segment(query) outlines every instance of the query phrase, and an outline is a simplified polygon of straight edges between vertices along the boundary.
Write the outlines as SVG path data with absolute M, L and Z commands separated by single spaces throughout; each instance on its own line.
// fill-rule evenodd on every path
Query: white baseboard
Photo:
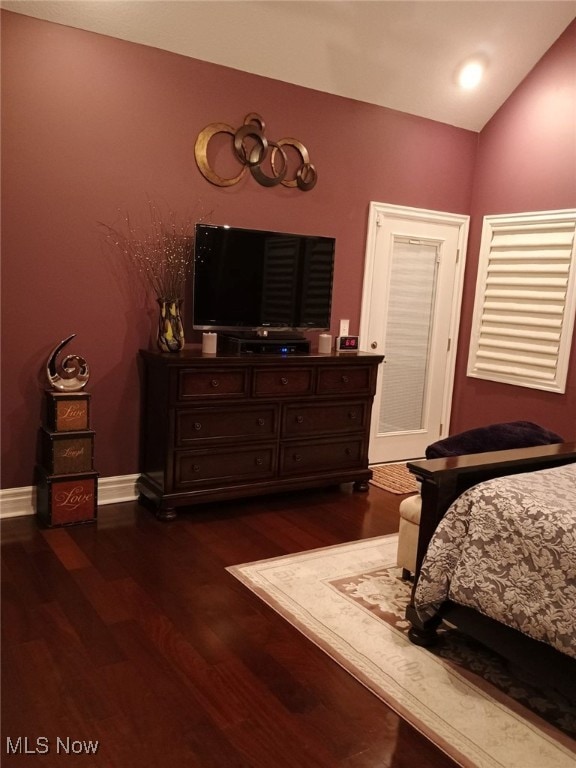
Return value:
M 0 490 L 0 519 L 5 519 L 22 516 L 32 515 L 36 514 L 36 486 Z M 116 476 L 98 479 L 98 506 L 135 500 L 137 496 L 136 482 L 139 475 Z

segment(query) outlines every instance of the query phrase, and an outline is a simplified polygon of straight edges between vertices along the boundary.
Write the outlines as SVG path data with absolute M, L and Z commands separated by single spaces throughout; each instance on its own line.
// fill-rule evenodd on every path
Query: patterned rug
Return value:
M 404 494 L 419 491 L 419 485 L 414 476 L 408 470 L 405 464 L 390 464 L 374 465 L 369 468 L 372 470 L 373 475 L 370 483 L 378 487 L 395 494 Z
M 435 652 L 412 645 L 408 639 L 404 610 L 409 598 L 410 586 L 401 580 L 395 562 L 397 538 L 395 534 L 228 568 L 230 572 L 399 714 L 462 766 L 469 768 L 573 768 L 576 763 L 576 710 L 551 692 L 536 691 L 510 673 L 499 657 L 466 640 L 454 630 L 443 630 Z

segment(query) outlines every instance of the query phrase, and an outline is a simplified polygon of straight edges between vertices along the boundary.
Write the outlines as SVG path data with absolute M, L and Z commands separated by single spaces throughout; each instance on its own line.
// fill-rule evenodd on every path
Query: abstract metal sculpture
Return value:
M 57 366 L 57 356 L 66 344 L 67 344 L 74 338 L 76 334 L 72 334 L 57 345 L 50 355 L 46 367 L 46 371 L 49 382 L 54 389 L 69 392 L 81 390 L 86 384 L 89 378 L 89 368 L 84 358 L 77 355 L 69 355 L 64 358 L 61 364 Z

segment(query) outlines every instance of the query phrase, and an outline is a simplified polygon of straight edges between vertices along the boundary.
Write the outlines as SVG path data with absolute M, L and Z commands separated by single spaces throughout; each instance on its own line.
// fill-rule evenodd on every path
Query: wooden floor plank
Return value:
M 70 768 L 266 768 L 453 768 L 455 764 L 225 570 L 227 566 L 395 532 L 398 527 L 398 508 L 401 498 L 371 486 L 368 493 L 355 493 L 347 486 L 201 506 L 181 512 L 173 523 L 162 523 L 136 502 L 100 507 L 98 524 L 43 531 L 32 517 L 7 520 L 2 525 L 3 654 L 2 663 L 3 766 Z M 89 756 L 57 753 L 58 738 L 99 741 L 98 752 Z M 15 748 L 20 737 L 33 747 L 39 737 L 49 739 L 50 749 L 44 754 L 25 754 Z

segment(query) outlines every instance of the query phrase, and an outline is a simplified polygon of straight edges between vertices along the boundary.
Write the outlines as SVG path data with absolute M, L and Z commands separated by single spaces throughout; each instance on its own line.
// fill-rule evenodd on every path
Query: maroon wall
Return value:
M 337 244 L 333 314 L 334 331 L 340 317 L 351 318 L 351 333 L 358 330 L 368 209 L 371 200 L 458 213 L 469 213 L 478 136 L 474 133 L 390 110 L 243 73 L 166 52 L 2 11 L 2 216 L 3 236 L 2 299 L 2 488 L 32 485 L 44 379 L 43 368 L 53 346 L 73 332 L 77 337 L 67 350 L 84 355 L 91 367 L 92 425 L 96 432 L 96 467 L 103 477 L 136 473 L 139 429 L 138 348 L 149 346 L 156 314 L 153 302 L 144 300 L 119 276 L 101 242 L 96 222 L 114 222 L 119 211 L 144 212 L 148 196 L 182 215 L 198 210 L 198 200 L 214 222 L 336 236 Z M 226 122 L 237 128 L 252 110 L 264 116 L 268 138 L 297 137 L 308 149 L 320 177 L 313 191 L 261 187 L 250 177 L 232 188 L 214 187 L 201 176 L 194 162 L 194 142 L 201 129 L 211 122 Z
M 482 131 L 480 135 L 478 159 L 474 182 L 470 232 L 459 350 L 451 426 L 453 432 L 501 420 L 523 419 L 536 421 L 561 434 L 565 439 L 576 440 L 576 334 L 573 341 L 566 394 L 556 394 L 465 377 L 483 215 L 576 208 L 576 22 L 573 22 Z
M 103 247 L 96 222 L 114 222 L 119 210 L 139 214 L 149 197 L 185 216 L 201 209 L 212 212 L 212 222 L 332 235 L 337 238 L 333 331 L 340 317 L 350 317 L 352 333 L 358 329 L 368 208 L 371 200 L 472 215 L 451 432 L 494 421 L 522 418 L 536 420 L 574 440 L 576 436 L 576 353 L 573 349 L 566 396 L 465 378 L 482 215 L 575 207 L 576 24 L 572 24 L 482 132 L 477 134 L 390 110 L 262 78 L 153 49 L 2 11 L 2 488 L 33 485 L 35 448 L 45 381 L 43 367 L 53 346 L 72 332 L 78 336 L 68 350 L 82 354 L 91 365 L 92 424 L 96 432 L 96 466 L 103 477 L 136 473 L 139 425 L 138 348 L 151 346 L 157 309 L 119 272 Z M 320 178 L 313 191 L 261 187 L 250 177 L 227 190 L 209 184 L 196 169 L 193 150 L 195 138 L 206 124 L 220 120 L 237 127 L 251 110 L 264 116 L 268 138 L 297 137 L 307 146 Z

